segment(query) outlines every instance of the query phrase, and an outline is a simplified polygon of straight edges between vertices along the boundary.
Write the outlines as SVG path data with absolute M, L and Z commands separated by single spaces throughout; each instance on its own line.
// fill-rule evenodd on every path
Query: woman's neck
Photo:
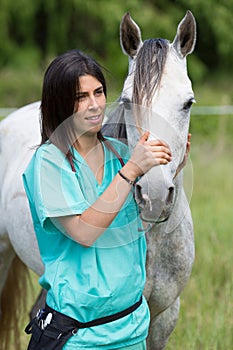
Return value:
M 97 136 L 98 135 L 86 136 L 88 135 L 82 135 L 82 136 L 78 138 L 78 139 L 74 144 L 75 149 L 83 156 L 86 156 L 91 150 L 95 149 L 100 142 Z
M 96 134 L 96 137 L 87 137 L 83 136 L 80 138 L 78 140 L 74 145 L 74 146 L 79 153 L 88 165 L 92 171 L 98 183 L 101 184 L 102 182 L 104 171 L 104 152 L 103 147 Z

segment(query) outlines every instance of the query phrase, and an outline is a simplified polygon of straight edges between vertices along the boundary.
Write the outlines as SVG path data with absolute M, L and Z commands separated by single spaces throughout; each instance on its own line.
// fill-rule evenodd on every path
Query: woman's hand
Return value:
M 134 150 L 132 155 L 130 159 L 122 169 L 122 171 L 129 179 L 134 181 L 137 177 L 144 174 L 154 166 L 159 165 L 164 165 L 170 162 L 172 158 L 171 152 L 169 146 L 163 141 L 154 139 L 148 140 L 149 136 L 149 132 L 145 132 L 140 139 Z

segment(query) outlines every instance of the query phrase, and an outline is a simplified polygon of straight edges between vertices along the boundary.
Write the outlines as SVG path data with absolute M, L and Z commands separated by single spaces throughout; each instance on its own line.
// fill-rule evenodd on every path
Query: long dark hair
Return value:
M 77 89 L 79 90 L 79 77 L 86 75 L 90 75 L 94 77 L 102 84 L 104 93 L 107 97 L 106 82 L 102 70 L 99 64 L 91 57 L 78 50 L 72 50 L 62 54 L 54 59 L 50 64 L 45 72 L 42 91 L 41 108 L 41 145 L 48 141 L 56 145 L 68 158 L 70 160 L 73 156 L 70 151 L 72 135 L 72 125 L 69 123 L 65 124 L 65 127 L 58 127 L 72 116 L 74 112 L 74 106 L 76 101 Z M 98 137 L 101 139 L 102 135 L 99 133 Z

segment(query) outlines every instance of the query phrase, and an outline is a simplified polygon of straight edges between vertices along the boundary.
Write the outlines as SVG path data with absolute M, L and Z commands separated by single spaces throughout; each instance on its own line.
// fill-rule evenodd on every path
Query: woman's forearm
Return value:
M 98 199 L 87 209 L 80 215 L 75 216 L 69 216 L 57 218 L 66 231 L 70 237 L 82 245 L 87 246 L 91 246 L 100 236 L 105 230 L 112 222 L 120 210 L 126 199 L 130 191 L 132 186 L 118 174 L 117 174 L 111 183 L 108 187 Z

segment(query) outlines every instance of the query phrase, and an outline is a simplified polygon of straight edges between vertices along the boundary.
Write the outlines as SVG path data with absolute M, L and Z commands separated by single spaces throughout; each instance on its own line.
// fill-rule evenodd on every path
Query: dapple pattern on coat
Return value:
M 196 24 L 192 14 L 189 10 L 178 26 L 173 43 L 163 39 L 152 39 L 142 42 L 140 29 L 127 12 L 124 16 L 120 28 L 121 45 L 124 53 L 129 56 L 129 72 L 124 84 L 123 90 L 116 107 L 106 119 L 103 133 L 120 138 L 123 134 L 130 147 L 133 147 L 143 129 L 149 129 L 152 137 L 162 137 L 171 147 L 173 160 L 169 165 L 155 167 L 137 181 L 135 196 L 141 211 L 142 219 L 151 224 L 147 233 L 147 280 L 144 293 L 148 301 L 151 313 L 151 323 L 147 342 L 149 350 L 160 350 L 165 348 L 167 341 L 175 326 L 179 315 L 179 296 L 189 279 L 194 259 L 194 241 L 192 220 L 188 202 L 183 189 L 182 171 L 175 177 L 177 169 L 182 161 L 185 151 L 189 126 L 190 110 L 194 97 L 190 80 L 187 73 L 186 56 L 193 51 L 196 40 Z M 43 269 L 30 216 L 29 208 L 22 184 L 22 174 L 40 140 L 39 109 L 41 103 L 37 102 L 16 111 L 0 123 L 0 188 L 0 251 L 1 255 L 0 266 L 0 295 L 4 286 L 14 292 L 14 281 L 10 280 L 11 286 L 5 284 L 11 262 L 16 255 L 31 269 L 40 275 Z M 6 332 L 1 335 L 3 350 L 8 349 L 3 337 Z M 9 300 L 3 301 L 12 303 L 13 295 Z M 22 298 L 24 291 L 17 297 Z

